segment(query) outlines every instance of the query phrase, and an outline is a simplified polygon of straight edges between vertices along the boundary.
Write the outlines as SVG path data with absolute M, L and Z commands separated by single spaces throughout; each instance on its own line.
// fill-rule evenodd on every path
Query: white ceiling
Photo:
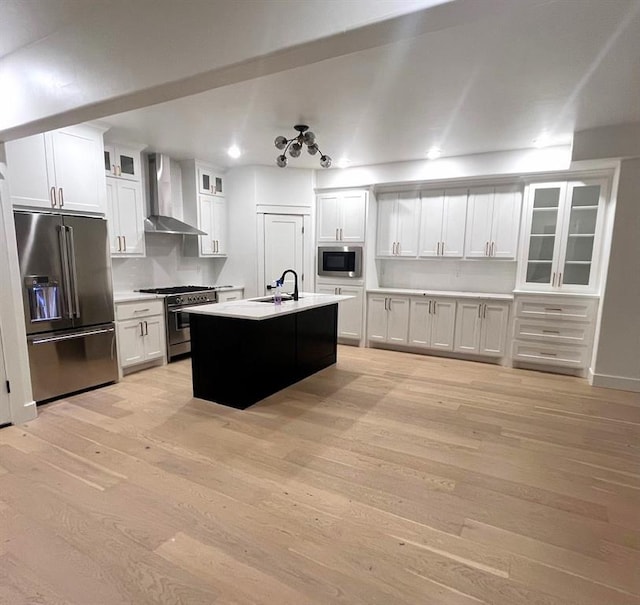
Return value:
M 430 145 L 440 146 L 446 156 L 531 147 L 533 139 L 547 131 L 552 143 L 570 143 L 574 131 L 617 123 L 640 122 L 640 0 L 552 0 L 542 3 L 513 3 L 513 10 L 505 10 L 497 17 L 471 19 L 413 37 L 230 85 L 188 97 L 102 119 L 113 127 L 110 136 L 148 144 L 150 149 L 169 153 L 178 159 L 196 157 L 226 167 L 248 164 L 274 165 L 277 152 L 272 143 L 276 135 L 294 136 L 293 124 L 306 122 L 316 134 L 319 147 L 336 160 L 345 155 L 355 166 L 423 158 Z M 291 167 L 318 168 L 318 158 L 305 155 L 289 161 Z M 234 142 L 244 153 L 237 161 L 229 158 L 224 151 Z M 20 45 L 19 34 L 8 44 Z

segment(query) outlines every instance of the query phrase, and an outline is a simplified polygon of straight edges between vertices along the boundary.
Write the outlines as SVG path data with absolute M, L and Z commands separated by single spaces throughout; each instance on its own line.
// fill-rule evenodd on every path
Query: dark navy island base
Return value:
M 338 303 L 262 320 L 234 318 L 191 313 L 190 318 L 192 374 L 194 397 L 241 409 L 245 409 L 258 401 L 335 363 L 337 358 L 337 323 Z

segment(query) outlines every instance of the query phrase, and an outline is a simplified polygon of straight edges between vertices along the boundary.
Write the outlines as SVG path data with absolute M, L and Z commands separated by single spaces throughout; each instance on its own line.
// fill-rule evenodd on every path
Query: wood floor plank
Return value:
M 337 363 L 243 411 L 192 398 L 190 359 L 130 374 L 118 383 L 41 406 L 37 420 L 0 430 L 0 603 L 86 605 L 132 603 L 219 604 L 470 605 L 636 605 L 640 596 L 640 395 L 590 387 L 584 380 L 493 365 L 340 345 Z

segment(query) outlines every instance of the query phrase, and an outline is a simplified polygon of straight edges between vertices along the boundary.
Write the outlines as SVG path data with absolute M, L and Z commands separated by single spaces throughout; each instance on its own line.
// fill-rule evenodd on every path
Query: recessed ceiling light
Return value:
M 235 144 L 230 147 L 229 148 L 227 152 L 230 157 L 236 159 L 240 157 L 241 156 L 241 152 L 240 148 L 236 145 Z
M 442 154 L 442 150 L 440 148 L 436 147 L 431 147 L 433 148 L 430 148 L 426 155 L 427 159 L 432 160 L 439 158 Z
M 543 148 L 549 145 L 551 141 L 550 142 L 550 137 L 547 133 L 543 133 L 535 139 L 533 141 L 534 146 L 537 148 Z
M 342 157 L 338 162 L 338 167 L 341 168 L 346 168 L 350 166 L 351 165 L 351 161 L 346 157 Z

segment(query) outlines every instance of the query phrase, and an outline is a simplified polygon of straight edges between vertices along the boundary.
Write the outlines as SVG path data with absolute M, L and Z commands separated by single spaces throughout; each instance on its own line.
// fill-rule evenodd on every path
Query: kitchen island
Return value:
M 279 306 L 259 298 L 246 299 L 224 303 L 186 307 L 180 310 L 190 313 L 192 377 L 194 397 L 241 409 L 245 409 L 260 400 L 336 362 L 338 302 L 352 297 L 345 295 L 333 295 L 302 292 L 297 300 L 284 300 Z

